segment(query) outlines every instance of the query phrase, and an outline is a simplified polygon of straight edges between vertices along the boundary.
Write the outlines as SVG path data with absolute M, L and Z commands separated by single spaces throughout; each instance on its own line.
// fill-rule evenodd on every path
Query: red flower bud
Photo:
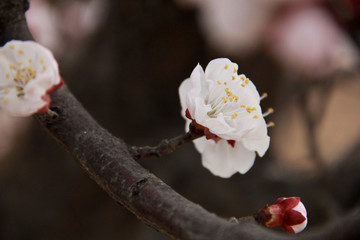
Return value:
M 292 197 L 288 198 L 282 197 L 277 200 L 273 205 L 269 206 L 267 205 L 263 208 L 258 210 L 254 217 L 261 224 L 268 227 L 273 227 L 280 226 L 288 232 L 295 234 L 300 232 L 306 227 L 307 223 L 307 213 L 305 207 L 301 201 L 299 197 Z

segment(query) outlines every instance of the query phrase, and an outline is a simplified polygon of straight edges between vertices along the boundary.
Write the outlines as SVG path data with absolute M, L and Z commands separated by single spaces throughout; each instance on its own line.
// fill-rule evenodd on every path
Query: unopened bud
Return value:
M 301 201 L 299 197 L 292 197 L 288 198 L 282 197 L 277 200 L 273 205 L 269 206 L 267 205 L 263 208 L 258 210 L 254 217 L 261 224 L 268 227 L 275 227 L 280 226 L 288 232 L 295 234 L 300 232 L 306 227 L 307 223 L 307 213 L 305 207 Z

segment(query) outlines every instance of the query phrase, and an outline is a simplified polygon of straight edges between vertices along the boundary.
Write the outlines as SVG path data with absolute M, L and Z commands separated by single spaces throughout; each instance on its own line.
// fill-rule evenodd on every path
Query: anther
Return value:
M 222 82 L 219 80 L 217 82 L 220 86 Z
M 226 64 L 224 68 L 225 68 L 226 71 L 228 68 L 228 64 Z
M 269 122 L 267 125 L 268 129 L 270 127 L 274 127 L 275 125 L 275 123 L 273 122 Z
M 260 100 L 264 100 L 263 99 L 268 97 L 268 94 L 267 93 L 263 93 L 261 97 L 260 96 Z
M 268 115 L 273 113 L 274 112 L 273 108 L 269 108 L 267 111 L 267 113 L 266 111 L 263 115 L 263 117 L 269 116 Z
M 19 54 L 23 54 L 24 52 L 25 51 L 21 49 L 19 50 L 18 51 Z

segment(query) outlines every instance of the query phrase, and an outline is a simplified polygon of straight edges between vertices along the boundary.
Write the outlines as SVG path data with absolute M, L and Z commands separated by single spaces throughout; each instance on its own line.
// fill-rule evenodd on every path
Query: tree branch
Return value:
M 139 160 L 153 156 L 160 157 L 166 154 L 172 153 L 174 151 L 184 144 L 202 136 L 204 134 L 200 134 L 190 131 L 185 134 L 171 139 L 165 139 L 160 142 L 157 146 L 153 147 L 148 146 L 140 147 L 133 146 L 129 149 L 134 159 Z
M 117 202 L 123 205 L 136 215 L 139 219 L 173 239 L 210 239 L 214 240 L 251 239 L 266 239 L 271 240 L 292 239 L 292 236 L 276 233 L 258 225 L 252 217 L 243 218 L 237 223 L 233 223 L 208 212 L 200 206 L 189 201 L 177 193 L 155 176 L 146 170 L 135 161 L 134 156 L 160 155 L 169 151 L 162 149 L 164 145 L 171 146 L 170 149 L 175 148 L 195 136 L 187 135 L 171 140 L 154 148 L 150 148 L 150 152 L 143 154 L 144 150 L 129 151 L 129 147 L 123 140 L 116 138 L 100 126 L 87 112 L 68 90 L 65 85 L 52 95 L 51 111 L 34 116 L 39 122 L 80 164 L 93 180 Z M 27 8 L 24 1 L 3 1 L 0 5 L 0 15 L 6 11 L 15 12 L 22 17 L 14 18 L 9 18 L 0 25 L 1 40 L 2 44 L 11 39 L 27 40 L 31 38 L 23 16 L 23 10 Z M 320 230 L 298 236 L 297 239 L 352 239 L 359 238 L 360 214 L 358 213 Z M 11 5 L 4 5 L 3 2 L 14 2 L 22 4 L 23 8 L 15 8 Z

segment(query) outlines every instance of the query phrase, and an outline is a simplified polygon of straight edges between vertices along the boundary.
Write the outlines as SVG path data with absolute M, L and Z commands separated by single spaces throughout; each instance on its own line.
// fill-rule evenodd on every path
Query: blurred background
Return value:
M 102 126 L 132 145 L 155 145 L 162 139 L 177 136 L 183 133 L 185 123 L 180 114 L 178 87 L 199 62 L 204 68 L 210 60 L 219 57 L 227 57 L 239 64 L 239 73 L 245 73 L 256 85 L 260 93 L 267 92 L 270 96 L 261 102 L 263 110 L 272 107 L 276 112 L 267 117 L 267 121 L 274 121 L 276 127 L 269 129 L 271 144 L 266 156 L 257 159 L 253 168 L 245 175 L 236 174 L 230 179 L 217 178 L 201 166 L 200 156 L 191 143 L 160 159 L 152 158 L 140 163 L 188 199 L 225 218 L 251 215 L 258 209 L 282 196 L 300 196 L 308 211 L 309 223 L 305 233 L 344 216 L 359 205 L 360 195 L 360 108 L 359 41 L 356 29 L 359 25 L 360 8 L 358 1 L 349 0 L 333 1 L 301 0 L 85 0 L 30 0 L 31 5 L 26 17 L 35 39 L 52 50 L 59 62 L 62 76 L 73 93 Z M 48 135 L 33 118 L 11 118 L 0 112 L 0 131 L 3 136 L 0 140 L 0 239 L 69 239 L 110 239 L 162 240 L 167 238 L 144 224 L 124 208 L 116 203 L 92 181 L 67 152 Z

